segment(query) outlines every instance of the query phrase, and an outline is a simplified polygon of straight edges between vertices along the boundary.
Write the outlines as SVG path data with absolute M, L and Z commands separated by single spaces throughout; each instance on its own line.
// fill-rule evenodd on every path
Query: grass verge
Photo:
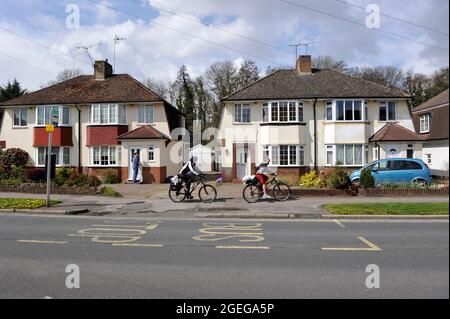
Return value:
M 448 203 L 442 202 L 444 203 L 388 203 L 344 204 L 327 204 L 322 206 L 332 214 L 343 215 L 449 215 L 449 208 Z
M 34 209 L 46 206 L 46 200 L 42 199 L 34 199 L 12 198 L 0 198 L 0 209 Z M 50 202 L 52 206 L 61 202 L 57 201 L 54 201 L 54 200 Z
M 113 188 L 106 186 L 105 186 L 100 189 L 100 191 L 101 195 L 111 197 L 123 197 L 122 194 L 121 194 L 113 189 Z

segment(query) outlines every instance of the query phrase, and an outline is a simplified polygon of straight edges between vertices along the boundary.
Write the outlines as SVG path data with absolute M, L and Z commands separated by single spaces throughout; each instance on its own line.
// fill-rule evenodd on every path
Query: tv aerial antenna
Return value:
M 309 46 L 320 43 L 321 42 L 316 41 L 314 42 L 300 42 L 296 44 L 288 45 L 291 47 L 295 47 L 295 61 L 297 64 L 298 54 L 298 48 L 300 47 L 304 47 L 305 49 L 305 54 L 308 55 L 308 50 Z
M 85 51 L 89 58 L 92 64 L 93 65 L 94 65 L 94 61 L 90 53 L 89 54 L 89 49 L 93 48 L 94 47 L 100 45 L 98 44 L 92 44 L 90 45 L 82 46 L 78 46 L 77 49 L 81 50 L 85 50 Z
M 113 67 L 113 73 L 115 73 L 116 67 L 116 45 L 117 45 L 122 41 L 126 40 L 126 38 L 115 35 L 114 38 L 113 43 L 114 41 L 114 50 Z

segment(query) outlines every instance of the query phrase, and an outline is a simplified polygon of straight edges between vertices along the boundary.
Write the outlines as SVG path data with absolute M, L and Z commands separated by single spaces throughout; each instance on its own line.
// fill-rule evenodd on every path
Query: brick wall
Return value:
M 310 167 L 278 167 L 277 170 L 278 177 L 281 179 L 294 183 L 298 182 L 300 176 L 310 171 Z
M 119 141 L 117 139 L 118 136 L 128 132 L 128 126 L 124 125 L 102 126 L 91 126 L 87 127 L 87 143 L 86 141 L 87 146 L 98 146 L 119 145 Z
M 72 127 L 56 127 L 53 133 L 53 146 L 64 147 L 62 146 L 73 147 L 72 132 Z M 44 147 L 48 146 L 48 133 L 46 131 L 45 127 L 35 127 L 33 137 L 33 147 Z
M 167 177 L 167 169 L 164 165 L 164 167 L 143 167 L 143 183 L 146 184 L 158 184 L 165 183 L 165 181 Z

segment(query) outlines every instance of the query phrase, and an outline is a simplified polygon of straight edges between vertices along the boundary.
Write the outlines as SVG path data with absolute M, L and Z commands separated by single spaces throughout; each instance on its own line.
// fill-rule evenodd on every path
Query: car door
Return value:
M 410 168 L 409 161 L 407 160 L 395 160 L 389 165 L 389 169 L 391 173 L 391 182 L 394 183 L 405 183 L 409 182 L 412 178 L 412 172 Z
M 373 175 L 375 181 L 375 185 L 377 185 L 389 183 L 389 179 L 388 162 L 387 160 L 380 160 L 376 165 L 372 171 L 372 175 Z

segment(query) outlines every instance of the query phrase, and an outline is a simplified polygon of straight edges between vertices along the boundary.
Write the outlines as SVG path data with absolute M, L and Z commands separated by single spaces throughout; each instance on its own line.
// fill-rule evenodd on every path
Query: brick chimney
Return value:
M 113 69 L 111 65 L 111 63 L 110 65 L 107 58 L 105 61 L 101 60 L 99 61 L 95 61 L 94 67 L 94 71 L 95 79 L 102 80 L 103 80 L 113 75 Z
M 297 61 L 297 65 L 296 67 L 299 73 L 302 74 L 311 74 L 312 72 L 312 60 L 311 55 L 300 55 Z

